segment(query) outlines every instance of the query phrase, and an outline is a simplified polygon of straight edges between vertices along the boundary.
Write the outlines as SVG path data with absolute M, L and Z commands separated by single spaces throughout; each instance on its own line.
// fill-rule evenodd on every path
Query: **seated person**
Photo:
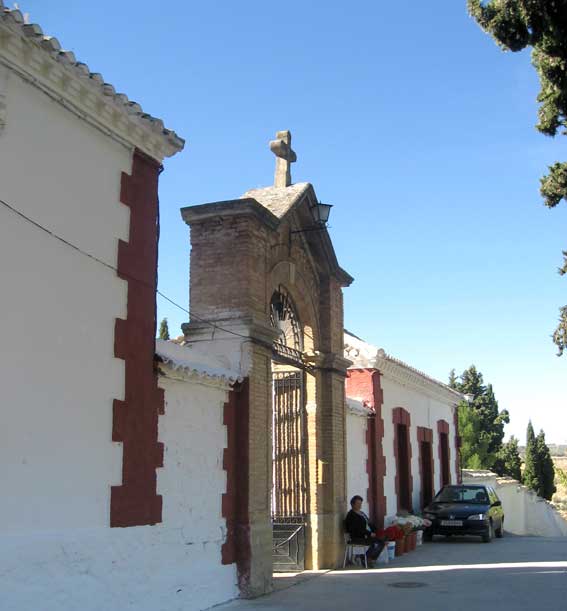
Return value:
M 347 514 L 344 524 L 346 532 L 350 535 L 350 539 L 352 543 L 370 546 L 366 553 L 368 559 L 373 563 L 377 558 L 384 547 L 385 542 L 376 536 L 376 529 L 367 516 L 361 509 L 363 500 L 361 496 L 356 495 L 350 500 L 351 509 Z

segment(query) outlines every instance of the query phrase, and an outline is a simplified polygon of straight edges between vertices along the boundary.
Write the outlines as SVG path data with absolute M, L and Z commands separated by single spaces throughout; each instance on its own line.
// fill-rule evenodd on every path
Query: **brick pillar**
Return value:
M 317 544 L 319 555 L 317 568 L 331 568 L 337 566 L 344 550 L 343 523 L 347 507 L 346 492 L 346 457 L 345 453 L 346 425 L 344 374 L 324 369 L 321 373 L 321 400 L 319 405 L 317 418 L 319 447 L 319 477 L 316 489 L 317 501 Z
M 191 322 L 183 328 L 187 338 L 227 343 L 227 353 L 231 342 L 248 351 L 250 356 L 248 375 L 248 503 L 250 563 L 239 577 L 240 593 L 247 598 L 270 592 L 272 585 L 272 536 L 271 511 L 272 467 L 272 388 L 271 369 L 272 345 L 279 333 L 270 326 L 270 299 L 279 282 L 286 281 L 293 285 L 297 267 L 297 283 L 304 289 L 295 291 L 303 303 L 298 317 L 315 335 L 308 355 L 315 372 L 307 374 L 308 454 L 309 478 L 306 563 L 308 568 L 331 568 L 338 565 L 343 549 L 342 521 L 346 512 L 345 451 L 345 402 L 344 381 L 349 363 L 343 357 L 343 335 L 342 286 L 348 286 L 353 279 L 339 268 L 327 236 L 308 234 L 304 239 L 312 242 L 299 251 L 291 246 L 291 228 L 252 198 L 184 208 L 181 215 L 191 227 Z M 305 199 L 304 212 L 311 216 Z M 286 269 L 287 276 L 281 276 L 281 269 Z
M 245 597 L 254 597 L 270 591 L 272 587 L 272 533 L 271 510 L 272 470 L 272 391 L 271 368 L 271 350 L 253 344 L 252 351 L 252 368 L 250 373 L 249 400 L 249 500 L 251 562 L 248 583 L 241 585 L 241 595 Z

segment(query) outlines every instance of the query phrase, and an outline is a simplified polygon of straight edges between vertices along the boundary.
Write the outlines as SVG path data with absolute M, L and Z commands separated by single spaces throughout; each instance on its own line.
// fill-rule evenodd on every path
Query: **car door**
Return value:
M 491 506 L 490 509 L 490 515 L 492 516 L 494 528 L 497 529 L 501 529 L 503 520 L 503 510 L 501 504 L 501 502 L 493 488 L 491 486 L 487 486 L 487 489 Z

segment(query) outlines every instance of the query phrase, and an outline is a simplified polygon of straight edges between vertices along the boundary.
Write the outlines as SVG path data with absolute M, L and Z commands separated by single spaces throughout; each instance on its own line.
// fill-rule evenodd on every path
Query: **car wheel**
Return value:
M 482 537 L 482 541 L 485 543 L 490 543 L 493 537 L 494 532 L 493 531 L 493 525 L 491 520 L 487 531 Z
M 503 529 L 504 520 L 502 520 L 500 526 L 500 528 L 496 529 L 495 534 L 497 538 L 502 538 L 504 535 L 504 527 Z

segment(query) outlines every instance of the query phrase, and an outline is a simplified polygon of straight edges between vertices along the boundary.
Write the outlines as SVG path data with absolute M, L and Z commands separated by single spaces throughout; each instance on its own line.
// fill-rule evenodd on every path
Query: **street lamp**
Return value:
M 324 204 L 318 201 L 311 209 L 316 225 L 322 228 L 326 226 L 330 214 L 330 210 L 333 206 L 328 204 Z
M 329 204 L 325 204 L 318 202 L 313 205 L 310 208 L 314 221 L 314 225 L 307 227 L 303 229 L 290 231 L 290 239 L 292 234 L 297 234 L 315 231 L 321 231 L 326 228 L 328 220 L 330 214 L 330 210 L 333 206 Z

